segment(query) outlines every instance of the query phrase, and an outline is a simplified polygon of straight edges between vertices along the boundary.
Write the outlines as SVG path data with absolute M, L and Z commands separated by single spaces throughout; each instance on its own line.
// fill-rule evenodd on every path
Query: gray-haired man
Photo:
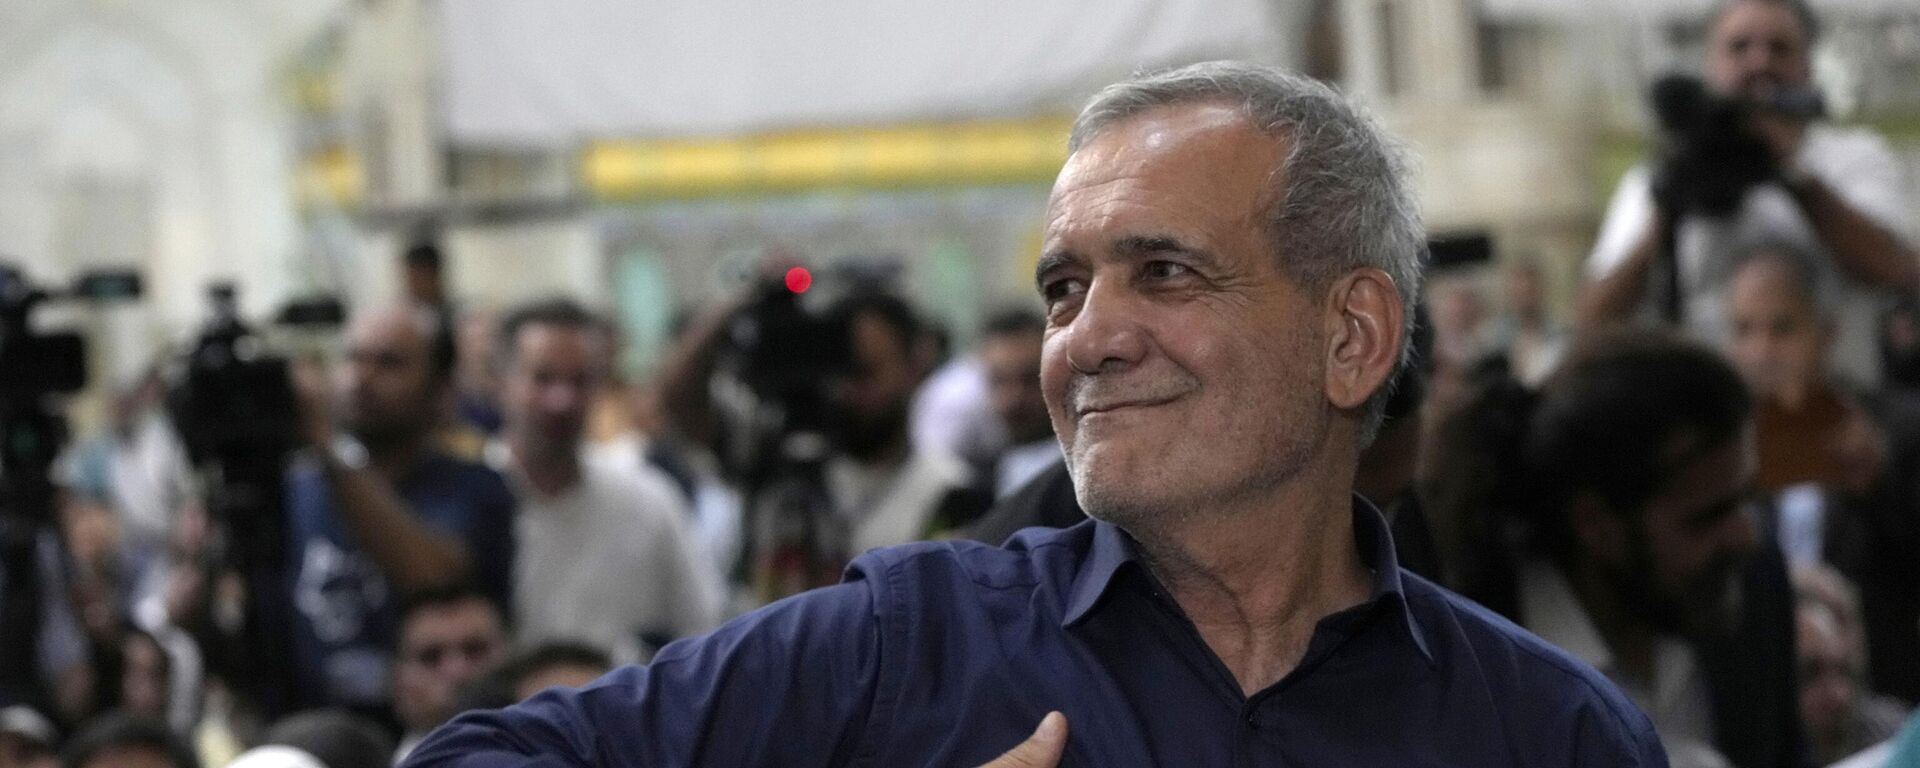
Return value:
M 847 765 L 1666 765 L 1649 722 L 1600 676 L 1507 623 L 1399 568 L 1381 515 L 1351 494 L 1358 452 L 1376 426 L 1385 383 L 1401 362 L 1422 234 L 1398 158 L 1374 126 L 1325 86 L 1259 67 L 1215 62 L 1111 86 L 1082 113 L 1050 202 L 1037 282 L 1049 313 L 1040 379 L 1082 506 L 1095 519 L 1062 531 L 1028 531 L 1001 548 L 948 542 L 875 550 L 855 562 L 845 583 L 781 602 L 571 694 L 545 694 L 520 707 L 455 722 L 416 754 L 420 765 L 503 765 L 538 755 L 554 764 Z

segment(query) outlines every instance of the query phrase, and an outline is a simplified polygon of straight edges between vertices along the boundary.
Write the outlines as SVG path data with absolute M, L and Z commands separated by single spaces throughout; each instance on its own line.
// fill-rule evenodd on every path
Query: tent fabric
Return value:
M 1097 87 L 1137 69 L 1228 57 L 1270 62 L 1286 60 L 1270 0 L 971 0 L 961 3 L 905 3 L 880 0 L 704 0 L 692 3 L 622 0 L 449 0 L 439 6 L 446 128 L 459 146 L 559 146 L 591 139 L 738 135 L 792 129 L 1007 117 L 1072 110 Z

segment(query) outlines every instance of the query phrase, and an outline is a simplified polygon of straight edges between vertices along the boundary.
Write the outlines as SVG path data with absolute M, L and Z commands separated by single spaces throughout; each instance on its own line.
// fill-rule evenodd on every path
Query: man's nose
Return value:
M 1147 343 L 1137 295 L 1117 278 L 1097 276 L 1089 286 L 1078 311 L 1067 328 L 1067 360 L 1074 370 L 1083 373 L 1094 373 L 1126 368 L 1138 363 L 1146 353 Z
M 542 389 L 539 400 L 542 409 L 550 413 L 566 413 L 580 409 L 583 405 L 586 393 L 582 387 L 572 384 L 553 384 Z

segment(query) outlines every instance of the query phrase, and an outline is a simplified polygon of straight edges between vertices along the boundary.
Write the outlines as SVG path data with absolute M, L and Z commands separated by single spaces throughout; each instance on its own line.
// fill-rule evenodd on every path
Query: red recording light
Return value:
M 797 294 L 807 292 L 813 280 L 809 271 L 803 267 L 793 267 L 785 273 L 785 285 L 790 292 Z

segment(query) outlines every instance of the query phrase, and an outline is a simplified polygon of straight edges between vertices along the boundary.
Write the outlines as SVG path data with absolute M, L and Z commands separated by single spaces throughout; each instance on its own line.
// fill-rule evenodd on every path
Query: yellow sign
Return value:
M 582 177 L 590 194 L 601 199 L 696 197 L 725 194 L 778 192 L 817 187 L 881 188 L 1050 182 L 1064 161 L 1070 118 L 1051 118 L 789 133 L 730 139 L 639 140 L 594 142 L 581 154 Z

